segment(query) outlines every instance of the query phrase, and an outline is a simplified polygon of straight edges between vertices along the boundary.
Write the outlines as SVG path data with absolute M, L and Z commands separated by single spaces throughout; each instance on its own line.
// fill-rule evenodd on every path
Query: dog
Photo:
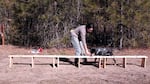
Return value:
M 110 48 L 91 48 L 90 51 L 92 55 L 107 56 L 112 56 L 113 54 L 113 50 Z
M 112 56 L 113 55 L 113 51 L 112 48 L 91 48 L 90 51 L 92 56 L 96 55 L 97 56 Z M 116 61 L 114 57 L 113 60 L 115 65 L 116 65 Z M 96 58 L 95 61 L 96 63 Z

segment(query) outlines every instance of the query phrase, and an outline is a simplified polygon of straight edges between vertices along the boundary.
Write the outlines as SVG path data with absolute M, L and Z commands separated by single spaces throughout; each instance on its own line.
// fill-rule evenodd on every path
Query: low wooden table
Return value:
M 34 58 L 52 58 L 53 60 L 53 66 L 55 69 L 55 58 L 58 56 L 54 55 L 9 55 L 9 67 L 11 68 L 13 64 L 13 58 L 31 58 L 31 63 L 33 69 L 34 67 Z M 58 63 L 57 62 L 57 64 L 58 64 Z
M 53 60 L 53 67 L 55 67 L 56 61 L 57 58 L 57 67 L 59 67 L 59 59 L 62 58 L 78 58 L 79 59 L 78 64 L 78 68 L 80 68 L 80 59 L 83 58 L 95 58 L 99 59 L 98 64 L 99 62 L 99 69 L 101 66 L 101 61 L 103 58 L 103 62 L 102 67 L 105 68 L 106 66 L 106 59 L 113 58 L 117 59 L 118 58 L 124 59 L 123 60 L 123 67 L 125 68 L 127 63 L 127 59 L 129 58 L 133 58 L 140 59 L 138 58 L 142 59 L 141 62 L 141 67 L 146 67 L 146 59 L 149 57 L 145 56 L 135 56 L 137 55 L 133 56 L 126 55 L 122 56 L 78 56 L 64 55 L 11 55 L 7 56 L 9 57 L 9 67 L 11 68 L 13 64 L 13 58 L 18 58 L 19 57 L 24 58 L 28 57 L 26 58 L 31 58 L 31 64 L 33 69 L 34 67 L 34 58 L 47 58 L 45 57 L 50 58 L 54 59 Z
M 141 67 L 146 67 L 146 59 L 149 57 L 145 56 L 131 56 L 127 55 L 121 56 L 67 56 L 63 55 L 65 56 L 61 55 L 57 57 L 58 59 L 58 64 L 57 64 L 59 67 L 59 58 L 78 58 L 79 59 L 78 64 L 79 69 L 80 67 L 80 59 L 83 58 L 95 58 L 99 59 L 99 64 L 98 62 L 99 65 L 99 69 L 101 65 L 101 61 L 103 58 L 103 63 L 102 67 L 105 68 L 106 66 L 106 59 L 112 58 L 111 59 L 115 58 L 115 59 L 119 58 L 123 59 L 123 66 L 125 69 L 127 62 L 127 58 L 136 58 L 140 59 L 138 58 L 142 59 L 141 63 Z

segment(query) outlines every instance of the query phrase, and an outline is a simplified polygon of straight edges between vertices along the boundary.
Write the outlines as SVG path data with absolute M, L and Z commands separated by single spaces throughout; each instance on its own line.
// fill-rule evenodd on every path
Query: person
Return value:
M 71 42 L 73 46 L 73 47 L 75 50 L 75 55 L 77 56 L 81 56 L 82 54 L 83 56 L 83 51 L 85 55 L 86 55 L 90 56 L 91 54 L 88 49 L 87 47 L 86 38 L 86 33 L 91 33 L 93 31 L 94 25 L 90 23 L 91 24 L 81 25 L 79 26 L 74 29 L 73 29 L 69 32 L 71 32 Z M 78 61 L 78 59 L 75 59 L 75 65 Z

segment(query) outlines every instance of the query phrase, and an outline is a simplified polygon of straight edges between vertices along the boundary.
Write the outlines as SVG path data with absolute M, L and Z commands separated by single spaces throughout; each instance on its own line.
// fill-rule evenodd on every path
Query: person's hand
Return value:
M 86 51 L 86 54 L 89 56 L 91 56 L 91 53 L 88 51 Z
M 95 55 L 91 53 L 91 56 L 93 56 Z

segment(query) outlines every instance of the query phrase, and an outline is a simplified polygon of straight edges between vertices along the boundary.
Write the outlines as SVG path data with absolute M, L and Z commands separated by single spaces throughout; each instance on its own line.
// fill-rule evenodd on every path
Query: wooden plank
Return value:
M 143 55 L 136 56 L 138 55 L 133 56 L 135 55 L 131 56 L 130 55 L 120 56 L 77 56 L 63 55 L 9 55 L 9 57 L 33 57 L 31 56 L 36 57 L 53 57 L 66 58 L 149 58 L 146 56 L 141 56 Z

